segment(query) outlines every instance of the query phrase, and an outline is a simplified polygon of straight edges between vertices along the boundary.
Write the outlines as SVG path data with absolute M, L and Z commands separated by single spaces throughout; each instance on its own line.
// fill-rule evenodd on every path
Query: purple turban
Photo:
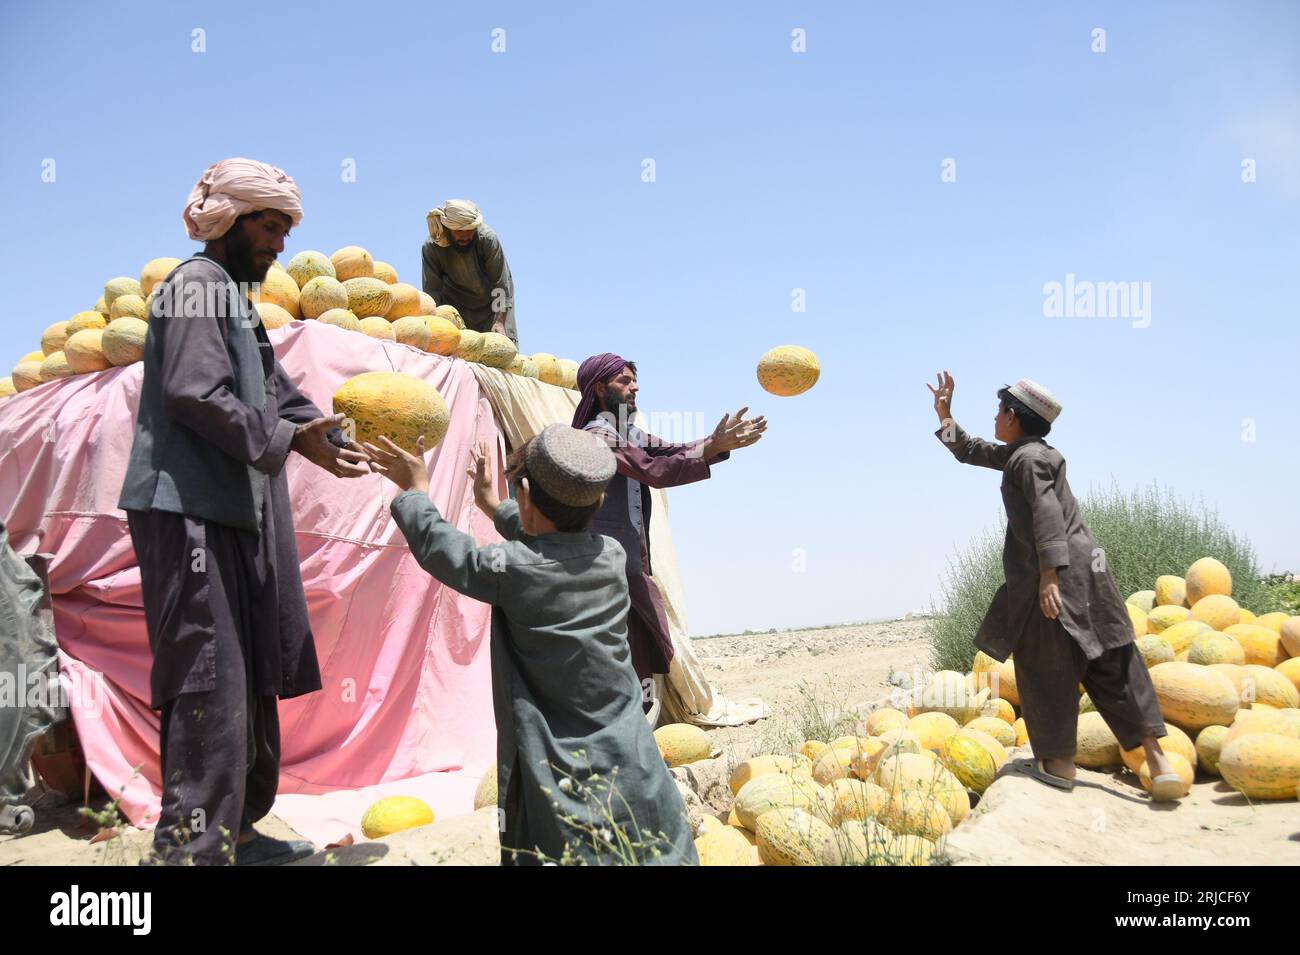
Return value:
M 582 429 L 595 417 L 597 409 L 596 383 L 607 381 L 631 363 L 619 356 L 611 353 L 604 353 L 587 358 L 580 366 L 577 373 L 577 383 L 582 396 L 572 422 L 572 427 Z

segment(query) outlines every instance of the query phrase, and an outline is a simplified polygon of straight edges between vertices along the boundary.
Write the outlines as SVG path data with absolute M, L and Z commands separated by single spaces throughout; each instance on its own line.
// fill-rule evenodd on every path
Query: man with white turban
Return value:
M 140 571 L 143 604 L 153 660 L 150 683 L 151 705 L 160 711 L 161 805 L 153 846 L 159 861 L 181 864 L 276 864 L 312 853 L 310 843 L 279 841 L 256 833 L 252 824 L 269 812 L 278 788 L 280 748 L 277 700 L 319 690 L 321 679 L 299 569 L 284 463 L 291 450 L 340 478 L 368 474 L 365 452 L 337 429 L 342 416 L 327 417 L 297 390 L 276 359 L 269 338 L 246 294 L 250 284 L 262 281 L 302 214 L 297 186 L 282 170 L 252 160 L 231 158 L 209 168 L 194 188 L 183 215 L 189 237 L 205 243 L 203 250 L 173 270 L 157 288 L 146 339 L 138 417 L 119 505 L 125 511 Z
M 440 305 L 452 305 L 460 312 L 466 327 L 481 332 L 496 331 L 518 343 L 515 316 L 514 287 L 510 270 L 496 232 L 484 224 L 478 205 L 468 200 L 449 199 L 442 206 L 429 211 L 427 220 L 430 237 L 424 242 L 422 251 L 423 273 L 423 289 Z

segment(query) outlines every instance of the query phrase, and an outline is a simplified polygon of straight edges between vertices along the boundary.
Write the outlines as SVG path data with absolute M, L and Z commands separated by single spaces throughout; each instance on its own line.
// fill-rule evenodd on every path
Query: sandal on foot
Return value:
M 1158 775 L 1151 779 L 1151 795 L 1153 801 L 1174 801 L 1185 795 L 1183 782 L 1177 773 L 1171 772 Z
M 1051 773 L 1045 769 L 1043 760 L 1035 759 L 1028 766 L 1026 772 L 1032 777 L 1050 786 L 1067 791 L 1072 791 L 1074 784 L 1074 780 L 1061 777 Z
M 235 866 L 269 866 L 280 865 L 307 858 L 315 853 L 315 848 L 311 843 L 301 840 L 283 841 L 259 833 L 251 841 L 236 845 L 235 854 Z

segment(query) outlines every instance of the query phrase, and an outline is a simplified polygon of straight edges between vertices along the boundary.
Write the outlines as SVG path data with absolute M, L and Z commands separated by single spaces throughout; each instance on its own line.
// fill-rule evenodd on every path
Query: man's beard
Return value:
M 472 236 L 469 240 L 463 243 L 460 240 L 453 238 L 453 244 L 459 249 L 463 251 L 467 251 L 473 248 L 477 236 Z
M 236 282 L 245 283 L 263 282 L 269 269 L 269 263 L 265 268 L 257 262 L 253 247 L 241 229 L 233 228 L 226 235 L 225 247 L 227 271 Z
M 624 432 L 627 425 L 631 423 L 635 410 L 635 405 L 630 403 L 626 400 L 612 394 L 607 394 L 604 399 L 605 411 L 611 418 L 611 422 L 620 433 Z

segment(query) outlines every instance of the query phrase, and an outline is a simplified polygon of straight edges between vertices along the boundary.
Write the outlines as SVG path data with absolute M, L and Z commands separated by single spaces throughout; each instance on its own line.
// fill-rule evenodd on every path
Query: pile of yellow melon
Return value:
M 459 358 L 576 391 L 578 363 L 549 353 L 523 355 L 505 335 L 467 330 L 456 308 L 438 304 L 419 288 L 398 281 L 397 271 L 359 246 L 347 246 L 328 256 L 314 250 L 297 253 L 284 268 L 275 262 L 252 299 L 264 325 L 270 330 L 296 320 L 315 320 L 376 338 L 399 342 L 429 353 Z M 135 363 L 142 359 L 154 289 L 182 260 L 160 257 L 145 264 L 139 278 L 117 277 L 106 282 L 103 294 L 92 308 L 49 326 L 42 335 L 41 349 L 22 356 L 9 377 L 0 378 L 0 401 L 49 381 Z

